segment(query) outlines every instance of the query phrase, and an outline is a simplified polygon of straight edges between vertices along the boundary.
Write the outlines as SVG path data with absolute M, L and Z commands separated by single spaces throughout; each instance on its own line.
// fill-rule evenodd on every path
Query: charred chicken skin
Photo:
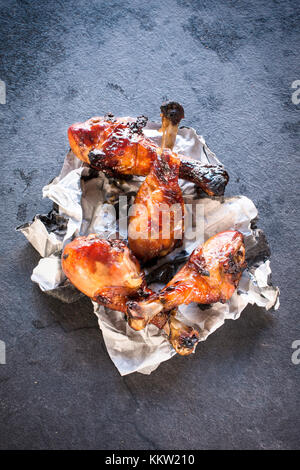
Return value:
M 131 300 L 139 300 L 156 295 L 151 290 L 147 288 L 144 275 L 137 260 L 125 243 L 120 240 L 108 240 L 100 239 L 96 234 L 77 238 L 65 246 L 62 256 L 62 269 L 74 286 L 98 303 L 111 309 L 126 313 L 127 311 L 126 303 Z M 174 315 L 161 311 L 149 321 L 159 328 L 164 329 L 170 342 L 179 354 L 187 355 L 193 352 L 199 340 L 199 333 L 192 328 L 185 325 L 177 320 Z
M 205 304 L 209 304 L 217 302 L 224 302 L 231 298 L 239 282 L 243 270 L 246 266 L 245 259 L 245 250 L 242 233 L 235 231 L 227 231 L 218 234 L 212 237 L 203 244 L 193 251 L 188 261 L 179 271 L 169 283 L 153 298 L 140 301 L 132 301 L 128 303 L 128 320 L 131 327 L 135 329 L 139 329 L 150 321 L 152 317 L 163 310 L 168 311 L 173 309 L 182 304 L 187 304 L 194 302 Z
M 182 244 L 184 224 L 184 204 L 181 189 L 178 183 L 179 167 L 180 163 L 179 158 L 169 150 L 165 149 L 161 154 L 157 154 L 157 158 L 153 162 L 150 172 L 140 187 L 135 199 L 133 208 L 135 213 L 130 217 L 128 234 L 129 246 L 137 258 L 145 262 L 153 258 L 164 256 L 170 252 L 177 246 Z
M 170 341 L 172 345 L 178 354 L 183 355 L 188 355 L 192 353 L 195 349 L 199 341 L 199 332 L 190 326 L 186 325 L 180 321 L 175 317 L 176 310 L 170 313 L 170 318 L 164 329 L 166 331 Z
M 147 176 L 153 163 L 157 156 L 162 150 L 157 144 L 143 134 L 143 129 L 148 119 L 141 115 L 135 122 L 128 122 L 123 119 L 115 119 L 111 114 L 104 117 L 94 117 L 85 122 L 73 124 L 68 130 L 69 143 L 73 152 L 78 158 L 87 163 L 93 168 L 109 175 L 128 175 Z M 227 173 L 221 165 L 204 165 L 191 158 L 178 156 L 180 162 L 179 167 L 179 177 L 195 183 L 210 196 L 220 196 L 224 194 L 225 187 L 229 178 Z

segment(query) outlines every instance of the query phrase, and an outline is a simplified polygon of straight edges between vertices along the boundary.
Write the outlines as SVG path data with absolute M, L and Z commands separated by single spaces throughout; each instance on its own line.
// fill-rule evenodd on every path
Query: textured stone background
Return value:
M 0 338 L 7 343 L 7 365 L 0 365 L 0 448 L 112 449 L 299 448 L 299 367 L 291 363 L 291 343 L 300 337 L 296 281 L 297 233 L 298 218 L 296 192 L 297 178 L 296 155 L 299 142 L 299 107 L 291 102 L 291 83 L 299 78 L 299 12 L 296 1 L 246 0 L 219 2 L 215 0 L 111 1 L 28 1 L 0 0 L 0 44 L 2 48 L 0 78 L 7 84 L 7 105 L 0 105 L 1 141 L 1 301 Z M 137 374 L 121 378 L 108 356 L 88 299 L 67 306 L 42 294 L 29 278 L 39 256 L 14 227 L 49 209 L 51 203 L 41 200 L 41 189 L 59 170 L 68 147 L 66 132 L 70 123 L 109 111 L 122 115 L 145 115 L 158 120 L 160 102 L 166 98 L 180 100 L 186 109 L 186 124 L 196 128 L 227 167 L 231 176 L 227 194 L 245 194 L 254 200 L 260 212 L 260 226 L 266 231 L 272 250 L 273 282 L 281 287 L 281 308 L 276 314 L 248 307 L 239 321 L 227 323 L 198 348 L 197 353 L 190 359 L 175 357 L 149 376 Z

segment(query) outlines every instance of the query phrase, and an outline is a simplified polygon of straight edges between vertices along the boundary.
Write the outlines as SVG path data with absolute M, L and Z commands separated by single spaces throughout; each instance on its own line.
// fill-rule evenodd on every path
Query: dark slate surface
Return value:
M 145 1 L 26 1 L 0 0 L 2 59 L 0 77 L 7 84 L 7 105 L 0 105 L 1 131 L 1 304 L 0 337 L 7 345 L 7 365 L 0 365 L 0 448 L 67 449 L 179 449 L 299 448 L 299 366 L 291 364 L 292 342 L 300 337 L 296 282 L 297 235 L 296 156 L 299 139 L 299 107 L 291 102 L 291 83 L 300 77 L 296 66 L 299 49 L 299 19 L 296 1 L 251 0 L 219 2 L 214 0 L 186 1 L 181 0 Z M 70 123 L 109 111 L 122 115 L 145 115 L 158 119 L 160 102 L 166 98 L 179 100 L 186 108 L 186 125 L 192 125 L 204 136 L 231 173 L 228 194 L 244 194 L 253 199 L 260 211 L 260 226 L 265 230 L 272 248 L 273 282 L 281 287 L 281 308 L 276 314 L 249 307 L 238 322 L 229 321 L 197 349 L 197 353 L 190 359 L 175 357 L 149 376 L 137 374 L 121 378 L 108 356 L 88 299 L 69 306 L 43 295 L 29 278 L 39 256 L 14 227 L 49 209 L 50 203 L 41 199 L 41 189 L 59 170 L 68 147 L 66 132 Z

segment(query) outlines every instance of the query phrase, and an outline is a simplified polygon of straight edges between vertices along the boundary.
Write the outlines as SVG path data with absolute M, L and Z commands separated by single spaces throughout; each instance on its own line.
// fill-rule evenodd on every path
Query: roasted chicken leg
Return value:
M 95 301 L 114 310 L 126 312 L 126 302 L 131 296 L 136 296 L 138 291 L 140 296 L 147 295 L 147 290 L 143 272 L 141 272 L 139 263 L 123 241 L 119 240 L 107 240 L 101 239 L 94 234 L 83 237 L 79 237 L 67 244 L 64 250 L 62 258 L 62 266 L 63 270 L 74 286 Z
M 64 249 L 62 257 L 62 269 L 74 286 L 98 303 L 111 309 L 127 313 L 126 303 L 131 299 L 139 300 L 156 295 L 146 285 L 144 274 L 141 270 L 137 260 L 123 241 L 119 240 L 107 240 L 101 239 L 94 234 L 84 237 L 78 237 L 67 245 Z M 162 311 L 151 319 L 151 323 L 165 331 L 170 342 L 179 354 L 187 355 L 193 352 L 199 339 L 199 333 L 194 329 L 185 325 L 177 320 L 174 315 Z
M 194 302 L 205 304 L 209 304 L 217 302 L 224 302 L 230 298 L 234 292 L 237 286 L 243 271 L 246 265 L 245 260 L 245 251 L 242 234 L 237 231 L 227 231 L 218 234 L 212 237 L 203 244 L 193 251 L 188 261 L 179 271 L 174 277 L 155 297 L 139 301 L 130 301 L 128 304 L 128 319 L 130 326 L 135 329 L 139 329 L 145 326 L 153 317 L 163 310 L 168 311 L 182 304 L 187 304 Z
M 130 175 L 147 176 L 153 163 L 161 149 L 157 144 L 144 136 L 143 129 L 148 119 L 143 116 L 139 117 L 135 122 L 128 122 L 123 119 L 115 119 L 111 114 L 104 117 L 94 117 L 83 123 L 73 124 L 68 130 L 69 143 L 73 152 L 78 158 L 87 163 L 93 168 L 104 172 L 109 175 Z M 177 156 L 180 160 L 179 171 L 179 177 L 195 183 L 210 196 L 220 196 L 224 194 L 225 187 L 229 178 L 227 173 L 221 165 L 204 165 L 189 157 Z
M 180 160 L 169 150 L 165 149 L 154 161 L 150 172 L 140 187 L 135 199 L 134 205 L 131 209 L 135 213 L 129 218 L 128 238 L 130 248 L 137 257 L 144 262 L 153 258 L 164 256 L 170 252 L 176 247 L 181 245 L 183 236 L 184 226 L 184 205 L 181 188 L 179 187 L 178 180 Z

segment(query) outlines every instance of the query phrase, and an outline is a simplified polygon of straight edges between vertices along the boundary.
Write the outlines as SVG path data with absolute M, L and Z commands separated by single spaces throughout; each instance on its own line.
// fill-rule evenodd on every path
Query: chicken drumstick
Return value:
M 78 289 L 98 303 L 111 309 L 127 313 L 126 303 L 131 299 L 140 300 L 155 295 L 146 285 L 144 274 L 140 269 L 139 263 L 123 241 L 119 240 L 108 240 L 100 239 L 95 233 L 85 237 L 78 237 L 67 245 L 64 249 L 62 257 L 62 268 L 68 278 Z M 174 315 L 162 311 L 151 319 L 151 323 L 166 332 L 170 342 L 177 352 L 182 355 L 187 355 L 193 352 L 199 340 L 199 333 L 194 329 L 185 325 L 177 320 Z
M 73 124 L 68 130 L 69 143 L 73 152 L 78 158 L 87 163 L 93 168 L 109 175 L 128 175 L 147 176 L 153 163 L 161 149 L 155 142 L 145 136 L 142 130 L 148 120 L 143 115 L 134 122 L 128 122 L 123 119 L 115 119 L 111 114 L 104 117 L 94 117 L 83 123 Z M 180 161 L 179 170 L 179 177 L 195 183 L 210 196 L 219 196 L 223 195 L 229 176 L 221 165 L 202 164 L 198 161 L 188 157 L 179 156 Z
M 212 237 L 203 244 L 193 251 L 188 261 L 179 271 L 169 283 L 154 297 L 139 301 L 132 301 L 128 302 L 128 321 L 131 327 L 135 329 L 143 328 L 153 317 L 163 310 L 166 311 L 173 309 L 182 304 L 187 304 L 194 302 L 205 304 L 209 304 L 217 302 L 224 302 L 232 296 L 237 286 L 242 274 L 243 269 L 246 267 L 245 258 L 245 251 L 242 234 L 237 231 L 227 231 L 218 234 Z
M 164 256 L 170 252 L 176 247 L 182 244 L 184 220 L 184 204 L 181 189 L 178 183 L 179 166 L 180 162 L 177 156 L 167 149 L 163 149 L 162 154 L 157 154 L 157 158 L 155 159 L 150 172 L 140 187 L 135 199 L 133 207 L 135 214 L 130 217 L 128 234 L 129 246 L 138 259 L 145 261 L 158 257 Z

